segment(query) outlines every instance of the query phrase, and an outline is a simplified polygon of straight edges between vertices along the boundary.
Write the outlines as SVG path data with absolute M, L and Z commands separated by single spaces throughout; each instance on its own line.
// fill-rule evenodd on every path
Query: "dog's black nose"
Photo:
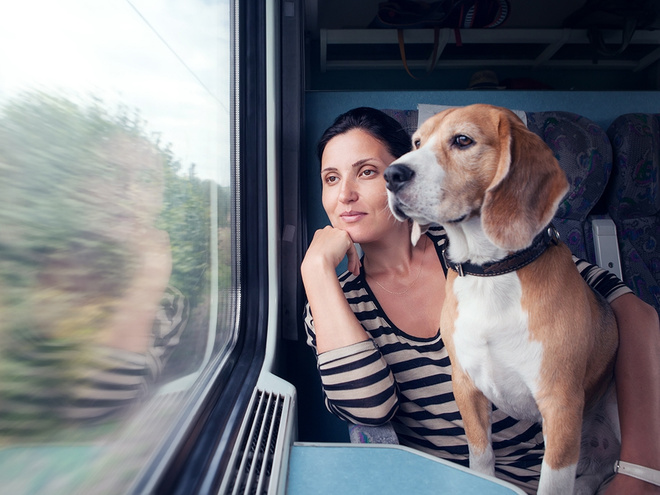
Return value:
M 415 173 L 412 169 L 405 165 L 399 164 L 395 164 L 390 166 L 385 170 L 384 177 L 386 181 L 386 186 L 390 191 L 395 192 L 399 191 L 404 185 L 414 177 Z

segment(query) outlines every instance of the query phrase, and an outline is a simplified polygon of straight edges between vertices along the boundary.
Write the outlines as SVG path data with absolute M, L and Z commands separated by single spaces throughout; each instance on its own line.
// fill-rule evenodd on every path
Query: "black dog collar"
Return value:
M 555 245 L 559 243 L 559 234 L 555 227 L 551 224 L 539 234 L 534 239 L 532 243 L 528 248 L 514 253 L 501 260 L 493 262 L 486 263 L 479 265 L 468 262 L 462 263 L 455 263 L 451 261 L 446 253 L 446 247 L 442 252 L 446 266 L 456 272 L 462 277 L 466 275 L 482 276 L 482 277 L 503 275 L 520 269 L 538 258 L 551 244 Z

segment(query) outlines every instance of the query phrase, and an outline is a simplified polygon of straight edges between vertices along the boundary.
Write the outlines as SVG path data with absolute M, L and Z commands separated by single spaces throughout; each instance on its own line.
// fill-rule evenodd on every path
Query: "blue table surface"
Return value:
M 525 494 L 520 489 L 502 481 L 479 475 L 463 467 L 402 446 L 370 444 L 329 444 L 295 443 L 291 448 L 287 485 L 287 495 L 327 494 L 340 495 L 396 494 L 471 495 L 494 494 L 498 495 Z

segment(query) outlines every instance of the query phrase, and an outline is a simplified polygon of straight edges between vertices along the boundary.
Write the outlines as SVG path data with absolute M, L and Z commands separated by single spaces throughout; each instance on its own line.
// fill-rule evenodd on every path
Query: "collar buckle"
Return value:
M 449 259 L 446 253 L 447 248 L 446 247 L 442 250 L 442 254 L 445 266 L 449 268 L 458 273 L 459 277 L 464 277 L 465 275 L 464 269 L 462 263 L 455 263 Z
M 558 245 L 560 241 L 560 235 L 556 228 L 555 228 L 553 224 L 550 224 L 547 229 L 547 234 L 550 239 L 550 240 L 554 245 Z

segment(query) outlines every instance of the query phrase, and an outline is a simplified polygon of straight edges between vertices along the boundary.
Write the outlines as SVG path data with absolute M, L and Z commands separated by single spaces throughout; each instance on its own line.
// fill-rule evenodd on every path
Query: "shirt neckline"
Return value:
M 363 261 L 364 255 L 360 258 L 361 264 L 361 269 L 357 277 L 361 282 L 375 305 L 379 316 L 384 319 L 394 332 L 402 336 L 407 339 L 422 342 L 432 342 L 441 337 L 441 329 L 439 328 L 434 336 L 430 337 L 419 337 L 411 335 L 394 324 L 385 311 L 380 302 L 367 281 Z M 435 248 L 439 260 L 444 272 L 445 276 L 447 275 L 447 267 L 442 256 L 442 250 L 447 241 L 445 235 L 433 235 L 428 232 L 426 234 L 431 240 Z M 443 246 L 438 245 L 438 241 L 442 239 L 446 240 Z

